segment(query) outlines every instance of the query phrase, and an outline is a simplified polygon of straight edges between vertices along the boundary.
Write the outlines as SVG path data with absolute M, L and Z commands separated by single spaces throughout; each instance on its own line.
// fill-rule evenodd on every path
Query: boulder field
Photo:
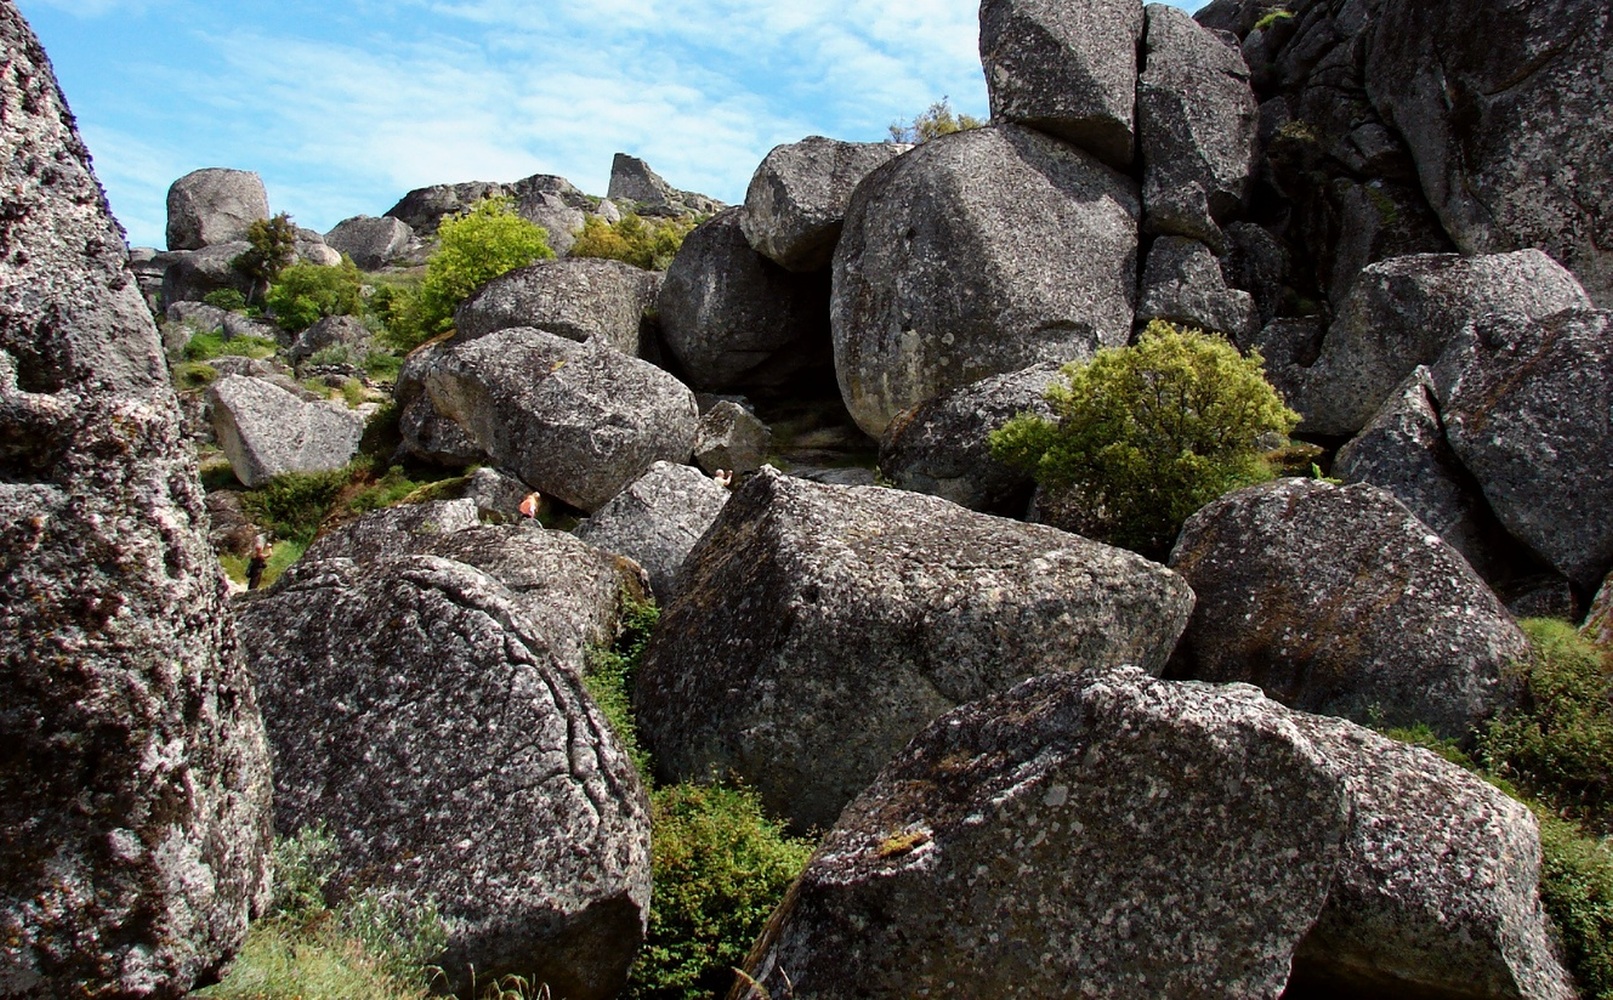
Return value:
M 740 781 L 787 827 L 822 839 L 753 949 L 733 998 L 1336 996 L 1567 998 L 1577 995 L 1540 892 L 1542 836 L 1531 811 L 1451 763 L 1365 727 L 1424 725 L 1458 745 L 1523 702 L 1524 613 L 1570 618 L 1590 641 L 1613 646 L 1613 213 L 1611 20 L 1602 1 L 1214 0 L 1196 14 L 1135 0 L 982 0 L 980 44 L 991 122 L 912 145 L 807 137 L 768 152 L 737 207 L 673 187 L 639 158 L 618 154 L 604 199 L 551 175 L 434 185 L 297 241 L 296 259 L 318 266 L 350 259 L 375 287 L 409 280 L 448 221 L 490 195 L 547 229 L 559 258 L 504 273 L 465 297 L 450 332 L 396 358 L 375 313 L 285 331 L 225 306 L 253 287 L 231 263 L 271 205 L 256 174 L 206 167 L 173 183 L 166 250 L 125 247 L 43 52 L 11 0 L 0 0 L 0 670 L 0 1000 L 177 998 L 223 973 L 267 901 L 270 836 L 323 825 L 336 847 L 330 893 L 375 891 L 437 908 L 447 981 L 514 973 L 572 999 L 617 997 L 652 928 L 650 783 Z M 1188 519 L 1164 564 L 1039 522 L 1031 478 L 991 457 L 990 434 L 1019 412 L 1054 413 L 1045 393 L 1064 366 L 1125 345 L 1154 319 L 1202 328 L 1252 355 L 1301 421 L 1292 441 L 1262 441 L 1313 472 L 1227 492 Z M 220 562 L 252 553 L 267 497 L 288 473 L 382 477 L 389 466 L 463 477 L 363 515 L 343 492 L 296 564 L 264 590 L 230 598 Z M 647 774 L 589 692 L 590 663 L 649 599 L 662 607 L 630 692 Z M 580 233 L 630 212 L 692 228 L 664 272 L 566 254 Z M 194 444 L 216 448 L 238 484 L 203 490 Z M 260 350 L 195 362 L 214 337 Z M 368 397 L 360 409 L 321 396 L 325 385 Z

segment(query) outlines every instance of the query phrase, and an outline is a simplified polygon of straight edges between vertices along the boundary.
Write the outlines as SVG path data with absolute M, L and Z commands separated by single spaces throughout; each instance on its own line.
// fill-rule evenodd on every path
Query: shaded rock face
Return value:
M 541 628 L 495 578 L 462 564 L 434 557 L 409 557 L 360 568 L 348 560 L 300 563 L 271 591 L 240 606 L 241 632 L 263 704 L 274 758 L 276 827 L 289 833 L 323 821 L 340 848 L 333 891 L 380 889 L 419 902 L 434 898 L 450 933 L 448 947 L 438 962 L 458 988 L 468 988 L 470 967 L 482 981 L 509 973 L 548 983 L 557 995 L 601 1000 L 617 995 L 644 931 L 649 894 L 648 802 L 639 778 L 574 672 L 548 654 Z
M 1354 995 L 1569 998 L 1574 992 L 1554 957 L 1536 889 L 1540 863 L 1538 830 L 1527 809 L 1435 755 L 1395 743 L 1351 724 L 1287 711 L 1250 687 L 1161 682 L 1133 668 L 1035 677 L 1009 692 L 959 708 L 925 729 L 842 814 L 752 953 L 747 970 L 767 990 L 809 1000 L 856 996 L 1081 996 L 1095 983 L 1108 998 L 1308 996 L 1319 983 Z
M 967 131 L 930 141 L 873 172 L 855 192 L 835 260 L 831 312 L 837 376 L 848 410 L 864 432 L 877 439 L 897 412 L 949 389 L 1044 361 L 1066 362 L 1090 357 L 1099 347 L 1124 345 L 1130 336 L 1136 291 L 1137 195 L 1132 182 L 1084 153 L 1030 129 L 1007 125 Z
M 169 250 L 197 250 L 218 244 L 245 240 L 251 223 L 270 216 L 267 194 L 260 176 L 252 172 L 221 168 L 207 168 L 189 173 L 174 182 L 167 195 L 167 224 L 166 237 Z
M 461 429 L 470 443 L 536 489 L 586 511 L 593 511 L 658 460 L 681 462 L 689 458 L 698 421 L 693 393 L 663 370 L 592 341 L 581 344 L 544 331 L 514 327 L 470 341 L 444 344 L 409 374 L 420 386 L 411 407 L 426 406 Z M 424 449 L 405 426 L 405 446 L 414 452 Z
M 1168 563 L 1191 584 L 1199 599 L 1179 652 L 1183 674 L 1201 680 L 1254 682 L 1272 697 L 1297 709 L 1391 726 L 1425 723 L 1446 738 L 1467 739 L 1471 729 L 1495 711 L 1514 705 L 1519 694 L 1514 666 L 1528 656 L 1528 643 L 1503 606 L 1458 554 L 1384 490 L 1364 484 L 1339 487 L 1315 480 L 1287 479 L 1230 493 L 1206 506 L 1186 522 Z
M 993 119 L 1027 125 L 1073 142 L 1114 167 L 1123 168 L 1132 163 L 1138 43 L 1143 32 L 1143 11 L 1137 0 L 1098 0 L 1074 5 L 1053 0 L 984 0 L 980 9 L 980 53 L 985 71 Z
M 851 143 L 812 135 L 798 143 L 776 146 L 760 163 L 749 184 L 740 224 L 750 245 L 759 253 L 788 270 L 800 272 L 820 271 L 830 265 L 852 192 L 868 173 L 911 147 L 892 143 Z
M 879 468 L 888 481 L 902 489 L 937 496 L 974 510 L 1019 514 L 1025 510 L 1033 485 L 1030 476 L 991 457 L 989 435 L 1021 412 L 1030 412 L 1051 420 L 1054 413 L 1044 398 L 1048 386 L 1059 380 L 1060 364 L 1046 361 L 1018 372 L 990 377 L 949 391 L 898 414 L 887 427 L 880 443 Z
M 324 317 L 300 333 L 287 351 L 287 358 L 294 365 L 308 358 L 322 349 L 335 346 L 347 347 L 360 357 L 366 353 L 373 337 L 368 328 L 359 320 L 352 316 L 340 315 Z
M 344 406 L 326 401 L 307 401 L 265 379 L 230 374 L 211 385 L 207 395 L 215 434 L 237 478 L 248 487 L 259 487 L 281 473 L 327 471 L 344 467 L 356 454 L 364 428 L 363 419 Z
M 1375 263 L 1362 271 L 1323 340 L 1318 358 L 1304 372 L 1296 373 L 1299 393 L 1289 402 L 1305 417 L 1300 429 L 1318 434 L 1347 435 L 1359 430 L 1395 388 L 1418 364 L 1433 364 L 1450 341 L 1472 324 L 1497 318 L 1538 319 L 1571 307 L 1589 307 L 1589 300 L 1572 275 L 1540 251 L 1530 250 L 1474 257 L 1445 254 L 1412 255 Z
M 1613 102 L 1613 82 L 1606 70 L 1606 53 L 1613 48 L 1613 16 L 1604 3 L 1567 0 L 1522 4 L 1498 0 L 1481 0 L 1455 9 L 1438 3 L 1384 4 L 1374 27 L 1366 63 L 1367 92 L 1384 120 L 1404 136 L 1415 160 L 1422 190 L 1457 247 L 1468 253 L 1491 253 L 1535 245 L 1572 269 L 1600 307 L 1613 307 L 1613 169 L 1606 152 L 1613 141 L 1613 121 L 1606 111 Z
M 332 230 L 324 235 L 324 242 L 331 248 L 350 257 L 360 269 L 368 271 L 379 270 L 407 249 L 414 232 L 407 223 L 395 218 L 384 217 L 356 216 L 339 222 Z
M 1235 218 L 1246 206 L 1256 165 L 1257 102 L 1250 88 L 1248 67 L 1238 50 L 1175 7 L 1153 3 L 1146 8 L 1145 67 L 1137 82 L 1138 143 L 1143 163 L 1144 229 L 1152 233 L 1189 237 L 1223 251 L 1227 245 L 1219 225 Z
M 771 431 L 759 418 L 741 406 L 729 400 L 723 400 L 701 417 L 694 444 L 694 461 L 708 473 L 753 471 L 763 464 L 771 445 Z
M 668 269 L 656 303 L 661 336 L 692 387 L 708 391 L 784 385 L 816 369 L 827 369 L 832 360 L 827 312 L 828 290 L 825 276 L 789 273 L 751 248 L 742 226 L 743 209 L 732 209 L 706 221 L 688 235 Z
M 1447 439 L 1465 467 L 1475 476 L 1494 513 L 1509 532 L 1583 589 L 1596 588 L 1613 564 L 1613 520 L 1606 515 L 1613 506 L 1613 470 L 1613 314 L 1604 311 L 1570 310 L 1526 324 L 1499 318 L 1480 323 L 1470 344 L 1455 345 L 1435 370 L 1461 365 L 1460 372 L 1439 388 Z
M 0 465 L 0 997 L 172 998 L 214 975 L 240 946 L 249 916 L 266 901 L 270 836 L 268 759 L 254 691 L 240 657 L 221 572 L 208 540 L 204 501 L 152 317 L 125 262 L 124 245 L 39 43 L 12 3 L 0 5 L 0 218 Z
M 1226 286 L 1222 270 L 1208 247 L 1196 241 L 1177 237 L 1161 237 L 1149 248 L 1137 310 L 1137 321 L 1141 325 L 1152 319 L 1163 319 L 1176 324 L 1220 333 L 1236 343 L 1248 343 L 1260 328 L 1259 315 L 1252 296 L 1246 292 Z
M 640 727 L 659 772 L 667 780 L 696 780 L 732 773 L 757 789 L 768 808 L 800 829 L 827 825 L 907 739 L 944 711 L 1038 673 L 1134 662 L 1159 672 L 1192 608 L 1192 594 L 1176 575 L 1140 557 L 1052 529 L 977 514 L 933 498 L 879 488 L 825 486 L 763 470 L 745 480 L 687 559 L 676 600 L 666 607 L 638 675 L 636 702 Z
M 1592 601 L 1590 610 L 1581 627 L 1581 633 L 1591 641 L 1606 649 L 1613 650 L 1613 583 L 1605 579 Z
M 639 566 L 586 545 L 564 532 L 547 530 L 532 522 L 483 526 L 475 500 L 465 498 L 380 509 L 318 537 L 305 554 L 305 560 L 350 559 L 364 569 L 405 555 L 438 556 L 471 566 L 497 579 L 539 627 L 529 638 L 573 671 L 582 672 L 589 646 L 607 646 L 615 639 L 623 596 L 639 598 L 647 593 L 648 577 Z
M 645 311 L 655 303 L 661 276 L 619 261 L 578 258 L 555 260 L 511 271 L 490 281 L 463 303 L 455 313 L 456 340 L 465 341 L 511 327 L 535 327 L 575 341 L 597 340 L 625 354 L 638 357 Z
M 166 307 L 184 301 L 199 301 L 212 291 L 231 288 L 246 294 L 251 288 L 250 279 L 232 266 L 232 261 L 251 246 L 247 242 L 239 241 L 212 245 L 206 248 L 180 255 L 163 273 L 161 288 L 161 301 Z
M 728 499 L 728 490 L 691 466 L 659 461 L 574 529 L 577 537 L 596 547 L 635 560 L 646 572 L 657 601 L 664 606 L 676 598 L 678 574 L 690 551 L 718 516 Z

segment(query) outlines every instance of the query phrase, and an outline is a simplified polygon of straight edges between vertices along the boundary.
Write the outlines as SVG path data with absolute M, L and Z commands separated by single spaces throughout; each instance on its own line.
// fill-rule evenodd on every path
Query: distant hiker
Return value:
M 534 491 L 525 496 L 518 507 L 520 515 L 527 518 L 537 518 L 541 497 L 539 492 Z
M 268 561 L 272 554 L 272 547 L 263 534 L 258 534 L 255 539 L 252 551 L 249 557 L 247 566 L 248 590 L 254 590 L 259 588 Z
M 719 469 L 711 476 L 714 481 L 725 488 L 731 488 L 733 473 L 729 470 Z

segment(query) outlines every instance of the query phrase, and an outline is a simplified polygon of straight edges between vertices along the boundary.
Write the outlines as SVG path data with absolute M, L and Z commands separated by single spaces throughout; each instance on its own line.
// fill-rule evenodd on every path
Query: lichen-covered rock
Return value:
M 260 177 L 252 172 L 222 168 L 205 168 L 188 174 L 172 183 L 167 196 L 167 224 L 166 237 L 169 250 L 196 250 L 215 245 L 246 240 L 250 225 L 255 221 L 269 218 L 269 205 L 266 190 Z
M 665 371 L 597 342 L 578 343 L 549 332 L 513 327 L 466 342 L 448 342 L 412 370 L 420 394 L 410 406 L 426 406 L 459 427 L 473 445 L 538 490 L 586 511 L 593 511 L 658 460 L 685 462 L 690 456 L 697 423 L 697 410 L 693 393 Z M 405 446 L 415 451 L 418 447 L 405 430 Z
M 1152 3 L 1146 8 L 1145 67 L 1137 82 L 1137 132 L 1143 171 L 1144 230 L 1155 233 L 1188 237 L 1224 250 L 1225 242 L 1219 225 L 1238 216 L 1247 200 L 1256 165 L 1257 103 L 1250 87 L 1248 68 L 1240 52 L 1176 7 Z
M 1247 292 L 1227 287 L 1221 268 L 1208 247 L 1198 241 L 1167 235 L 1155 240 L 1148 252 L 1136 315 L 1139 324 L 1159 318 L 1180 325 L 1223 334 L 1235 343 L 1247 343 L 1260 329 L 1259 315 L 1252 296 Z
M 1136 291 L 1137 198 L 1134 183 L 1081 151 L 1025 127 L 1006 125 L 972 130 L 932 140 L 871 173 L 854 194 L 835 259 L 831 313 L 836 371 L 847 408 L 864 432 L 877 439 L 898 412 L 953 388 L 1044 361 L 1068 362 L 1089 357 L 1100 347 L 1124 345 L 1130 337 Z
M 577 536 L 594 546 L 632 559 L 646 570 L 656 599 L 664 606 L 676 598 L 678 573 L 692 548 L 716 518 L 729 498 L 728 490 L 691 466 L 659 461 L 574 529 Z
M 289 833 L 323 822 L 339 847 L 331 892 L 377 889 L 418 902 L 434 899 L 448 930 L 447 951 L 436 959 L 457 988 L 468 988 L 471 968 L 481 982 L 514 973 L 548 985 L 557 996 L 600 999 L 616 996 L 643 935 L 649 899 L 649 830 L 646 794 L 631 763 L 582 686 L 581 676 L 548 653 L 542 627 L 493 576 L 445 558 L 413 556 L 360 567 L 347 560 L 299 563 L 270 591 L 240 604 L 240 628 L 264 709 L 274 759 L 276 828 Z
M 937 496 L 974 510 L 1019 514 L 1024 511 L 1033 484 L 1029 475 L 992 458 L 988 436 L 1015 416 L 1026 411 L 1050 420 L 1054 415 L 1044 396 L 1048 387 L 1059 379 L 1060 364 L 1045 361 L 1017 372 L 990 377 L 946 392 L 900 413 L 888 425 L 880 443 L 879 468 L 888 481 L 899 488 Z
M 1348 435 L 1360 430 L 1399 383 L 1419 364 L 1433 364 L 1451 340 L 1473 323 L 1496 317 L 1541 318 L 1570 307 L 1589 307 L 1589 300 L 1571 274 L 1538 250 L 1470 257 L 1447 254 L 1410 255 L 1380 262 L 1363 269 L 1324 338 L 1314 364 L 1298 375 L 1299 396 L 1288 401 L 1305 417 L 1300 429 L 1319 434 Z
M 735 989 L 746 1000 L 785 990 L 798 1000 L 936 995 L 1136 998 L 1307 995 L 1344 988 L 1352 995 L 1570 998 L 1574 992 L 1554 956 L 1536 887 L 1541 863 L 1538 830 L 1528 810 L 1452 764 L 1347 723 L 1289 712 L 1250 687 L 1162 682 L 1132 668 L 1035 677 L 1000 695 L 958 708 L 924 730 L 841 815 L 746 962 L 762 989 Z
M 1514 705 L 1520 693 L 1514 666 L 1528 656 L 1527 641 L 1496 597 L 1455 550 L 1384 490 L 1364 484 L 1339 487 L 1318 480 L 1286 479 L 1229 493 L 1205 507 L 1186 522 L 1168 563 L 1190 583 L 1199 598 L 1179 651 L 1185 675 L 1201 680 L 1253 682 L 1282 703 L 1307 711 L 1394 726 L 1425 723 L 1447 738 L 1467 739 L 1473 727 L 1498 710 Z
M 1073 142 L 1115 168 L 1129 167 L 1133 158 L 1138 48 L 1143 29 L 1143 10 L 1138 0 L 1091 0 L 1081 3 L 1062 3 L 1051 0 L 984 0 L 980 8 L 979 48 L 987 82 L 993 119 L 1027 125 Z
M 374 271 L 384 267 L 407 249 L 414 232 L 408 224 L 399 219 L 387 217 L 378 218 L 360 215 L 341 221 L 323 237 L 325 243 L 339 253 L 346 254 L 361 270 Z
M 1464 358 L 1472 354 L 1440 400 L 1447 438 L 1464 465 L 1477 480 L 1495 514 L 1505 528 L 1580 587 L 1596 588 L 1613 565 L 1613 422 L 1613 312 L 1568 310 L 1530 323 L 1487 315 L 1469 344 L 1451 348 Z
M 183 252 L 165 271 L 162 279 L 161 302 L 166 307 L 182 301 L 200 301 L 210 292 L 225 289 L 233 289 L 245 294 L 251 290 L 250 278 L 232 266 L 234 259 L 251 246 L 245 242 L 231 242 L 213 245 L 195 251 Z
M 772 438 L 769 427 L 752 413 L 733 401 L 723 400 L 701 416 L 694 444 L 694 459 L 701 468 L 710 473 L 752 471 L 760 467 L 766 459 Z
M 792 272 L 821 271 L 830 264 L 853 190 L 869 172 L 911 147 L 893 143 L 851 143 L 813 135 L 797 143 L 777 146 L 769 152 L 752 176 L 739 222 L 750 245 L 759 253 Z
M 1375 107 L 1410 146 L 1423 192 L 1457 247 L 1468 253 L 1490 253 L 1534 246 L 1546 251 L 1573 271 L 1599 306 L 1613 308 L 1613 164 L 1606 153 L 1613 140 L 1613 79 L 1607 71 L 1606 54 L 1613 46 L 1613 18 L 1606 4 L 1590 0 L 1547 0 L 1522 4 L 1508 0 L 1475 0 L 1467 4 L 1405 3 L 1381 5 L 1365 64 L 1367 91 Z
M 218 972 L 240 947 L 249 917 L 266 902 L 270 837 L 268 756 L 253 688 L 240 656 L 222 574 L 208 541 L 205 503 L 150 311 L 125 263 L 125 248 L 40 44 L 13 4 L 0 9 L 0 346 L 0 814 L 0 995 L 12 1000 L 177 998 Z
M 1133 554 L 1052 529 L 978 514 L 932 497 L 873 487 L 838 487 L 811 483 L 764 468 L 744 481 L 687 559 L 676 599 L 665 609 L 639 672 L 636 703 L 641 730 L 661 776 L 674 781 L 734 773 L 758 791 L 767 807 L 799 828 L 826 826 L 907 740 L 942 712 L 1033 675 L 1128 662 L 1160 671 L 1192 607 L 1192 593 L 1172 572 Z
M 743 209 L 730 209 L 705 222 L 687 236 L 668 270 L 655 305 L 664 342 L 694 388 L 716 391 L 754 386 L 780 386 L 813 369 L 826 369 L 832 360 L 827 314 L 828 286 L 824 275 L 790 273 L 752 249 L 742 227 Z
M 356 454 L 364 429 L 363 418 L 339 403 L 305 400 L 265 379 L 230 374 L 211 384 L 207 396 L 215 434 L 237 478 L 248 487 L 259 487 L 281 473 L 326 471 L 343 468 Z
M 374 338 L 367 327 L 356 317 L 345 315 L 325 316 L 298 334 L 291 346 L 287 350 L 287 358 L 293 364 L 298 364 L 325 348 L 336 347 L 346 348 L 355 359 L 362 360 Z
M 577 341 L 597 340 L 625 354 L 639 356 L 641 327 L 646 309 L 654 305 L 660 284 L 660 275 L 619 261 L 570 257 L 509 271 L 484 285 L 461 305 L 455 315 L 456 340 L 464 341 L 512 327 L 534 327 Z

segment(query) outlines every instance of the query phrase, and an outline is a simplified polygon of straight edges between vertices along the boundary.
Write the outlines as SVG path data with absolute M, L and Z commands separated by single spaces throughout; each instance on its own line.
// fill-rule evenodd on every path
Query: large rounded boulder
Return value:
M 1199 597 L 1182 644 L 1180 670 L 1196 679 L 1251 682 L 1282 703 L 1307 711 L 1398 727 L 1424 723 L 1447 738 L 1466 739 L 1477 724 L 1501 709 L 1515 705 L 1520 693 L 1515 666 L 1528 657 L 1528 643 L 1505 608 L 1460 555 L 1389 493 L 1366 483 L 1340 487 L 1317 480 L 1286 479 L 1230 493 L 1206 506 L 1185 523 L 1169 561 Z
M 1138 201 L 1134 183 L 1080 150 L 1028 128 L 1003 124 L 933 139 L 871 173 L 854 194 L 835 259 L 831 313 L 836 371 L 847 408 L 862 430 L 877 439 L 897 412 L 952 388 L 1044 361 L 1066 362 L 1088 358 L 1100 347 L 1124 345 L 1131 334 L 1136 288 Z
M 752 176 L 739 221 L 749 243 L 759 253 L 791 271 L 808 273 L 829 267 L 852 192 L 868 173 L 909 148 L 895 143 L 851 143 L 813 135 L 795 144 L 780 145 L 769 152 Z
M 942 712 L 1036 674 L 1129 663 L 1160 672 L 1192 607 L 1192 592 L 1175 574 L 1139 556 L 1054 529 L 978 514 L 941 500 L 902 491 L 812 483 L 764 469 L 745 480 L 687 558 L 676 599 L 665 609 L 638 676 L 636 701 L 642 733 L 662 778 L 681 781 L 735 773 L 796 828 L 825 827 L 908 739 Z
M 253 686 L 241 656 L 190 442 L 163 362 L 158 332 L 134 277 L 125 268 L 126 250 L 40 44 L 13 4 L 0 5 L 0 289 L 0 993 L 7 998 L 178 998 L 217 974 L 241 947 L 249 920 L 267 901 L 270 839 L 269 760 Z
M 447 927 L 447 950 L 434 959 L 457 988 L 511 974 L 547 984 L 557 995 L 590 1000 L 615 997 L 644 935 L 649 899 L 649 829 L 647 795 L 632 764 L 583 687 L 581 676 L 549 655 L 541 628 L 499 581 L 460 562 L 413 555 L 361 567 L 346 559 L 299 563 L 273 590 L 240 606 L 241 630 L 264 708 L 274 760 L 276 828 L 287 834 L 324 823 L 337 843 L 336 868 L 327 891 L 340 894 L 372 890 L 420 904 L 433 900 Z
M 1035 677 L 1003 694 L 958 708 L 922 731 L 843 812 L 757 944 L 745 969 L 758 987 L 735 989 L 735 997 L 791 996 L 799 1000 L 930 996 L 1078 998 L 1390 996 L 1567 1000 L 1575 994 L 1557 959 L 1537 892 L 1542 855 L 1536 823 L 1528 809 L 1443 759 L 1344 722 L 1290 712 L 1250 687 L 1164 682 L 1133 668 Z
M 205 168 L 188 174 L 172 183 L 167 196 L 167 242 L 169 250 L 197 250 L 218 244 L 245 240 L 252 222 L 269 218 L 269 205 L 266 190 L 260 177 L 255 173 L 227 168 Z
M 455 325 L 458 340 L 470 340 L 501 329 L 526 326 L 541 329 L 577 341 L 596 340 L 635 358 L 640 352 L 640 337 L 646 311 L 655 304 L 661 276 L 620 261 L 569 257 L 513 270 L 493 279 L 469 298 L 456 310 Z

